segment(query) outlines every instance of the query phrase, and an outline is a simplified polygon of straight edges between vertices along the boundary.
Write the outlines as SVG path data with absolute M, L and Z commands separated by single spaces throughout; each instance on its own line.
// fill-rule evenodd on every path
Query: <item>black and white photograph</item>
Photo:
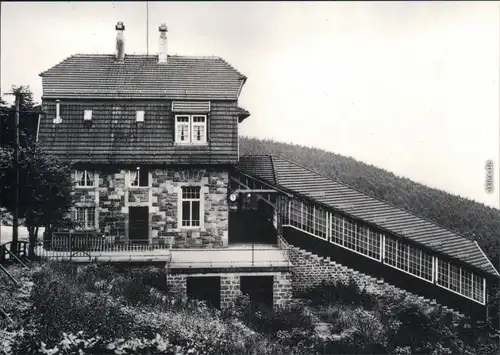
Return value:
M 500 2 L 366 1 L 164 1 L 1 1 L 0 12 L 0 355 L 127 355 L 301 355 L 362 354 L 497 355 L 500 348 Z

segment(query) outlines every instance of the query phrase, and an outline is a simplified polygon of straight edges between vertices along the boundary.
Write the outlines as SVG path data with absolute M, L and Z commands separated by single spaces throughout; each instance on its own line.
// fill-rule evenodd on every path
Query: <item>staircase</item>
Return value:
M 298 278 L 302 276 L 310 282 L 312 287 L 315 283 L 319 285 L 322 280 L 327 280 L 333 277 L 347 282 L 352 277 L 361 289 L 378 297 L 387 297 L 388 295 L 403 296 L 419 303 L 431 307 L 440 307 L 445 311 L 450 311 L 456 318 L 463 319 L 465 315 L 444 305 L 438 304 L 436 300 L 423 297 L 386 282 L 382 279 L 378 279 L 369 275 L 360 272 L 334 261 L 329 257 L 322 257 L 301 248 L 288 244 L 288 249 L 290 260 L 294 265 L 293 269 Z M 312 273 L 324 272 L 324 276 L 312 277 L 307 274 L 307 268 L 311 268 Z

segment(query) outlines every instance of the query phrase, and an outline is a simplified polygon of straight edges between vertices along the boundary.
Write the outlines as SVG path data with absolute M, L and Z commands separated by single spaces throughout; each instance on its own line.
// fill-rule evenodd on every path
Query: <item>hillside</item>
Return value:
M 489 207 L 483 204 L 414 182 L 406 178 L 399 177 L 383 169 L 357 161 L 352 158 L 346 157 L 319 149 L 306 147 L 298 145 L 245 137 L 240 137 L 240 154 L 271 154 L 280 156 L 336 179 L 361 191 L 417 214 L 453 231 L 477 241 L 497 269 L 500 269 L 500 210 Z

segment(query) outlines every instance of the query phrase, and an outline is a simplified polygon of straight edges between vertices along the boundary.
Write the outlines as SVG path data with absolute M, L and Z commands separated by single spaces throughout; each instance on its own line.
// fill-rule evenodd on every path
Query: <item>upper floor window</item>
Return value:
M 94 181 L 95 175 L 93 171 L 85 170 L 75 170 L 75 178 L 76 186 L 79 187 L 93 187 L 94 185 Z
M 206 115 L 175 115 L 175 143 L 181 143 L 202 144 L 207 142 L 207 119 Z
M 133 170 L 130 171 L 130 186 L 133 187 L 148 187 L 149 185 L 149 173 L 147 169 L 143 168 L 137 168 L 135 171 Z

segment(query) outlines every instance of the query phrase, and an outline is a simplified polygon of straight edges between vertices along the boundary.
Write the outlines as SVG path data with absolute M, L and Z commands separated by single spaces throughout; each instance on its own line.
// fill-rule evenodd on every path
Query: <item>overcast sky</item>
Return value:
M 241 125 L 241 134 L 317 147 L 369 163 L 422 183 L 499 208 L 500 133 L 499 50 L 500 39 L 499 2 L 433 2 L 331 3 L 327 2 L 223 3 L 167 3 L 149 2 L 149 53 L 158 53 L 158 25 L 164 21 L 168 26 L 169 54 L 194 55 L 216 55 L 222 57 L 249 78 L 240 96 L 240 104 L 253 115 Z M 11 85 L 29 85 L 39 101 L 41 94 L 41 78 L 37 75 L 75 53 L 114 53 L 116 21 L 125 23 L 125 53 L 146 53 L 146 2 L 115 3 L 1 2 L 1 93 L 8 91 Z M 485 161 L 494 160 L 495 193 L 485 193 Z

